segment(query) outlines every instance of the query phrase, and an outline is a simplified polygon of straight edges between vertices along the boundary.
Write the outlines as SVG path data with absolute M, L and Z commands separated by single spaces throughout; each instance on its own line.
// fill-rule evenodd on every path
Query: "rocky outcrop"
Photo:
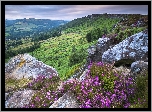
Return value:
M 123 59 L 131 59 L 136 60 L 134 61 L 141 60 L 148 61 L 148 31 L 146 30 L 147 31 L 140 32 L 133 35 L 127 38 L 121 42 L 110 49 L 109 49 L 103 53 L 102 58 L 102 62 L 107 63 L 114 63 L 112 62 L 117 61 Z
M 52 75 L 54 74 L 58 75 L 57 71 L 52 67 L 47 65 L 40 61 L 36 60 L 36 58 L 35 58 L 30 55 L 26 53 L 24 54 L 20 54 L 12 58 L 5 66 L 5 74 L 8 74 L 17 79 L 26 78 L 32 77 L 35 78 L 39 75 L 41 75 L 48 76 L 52 74 Z
M 148 62 L 140 61 L 135 61 L 137 62 L 133 62 L 131 65 L 131 71 L 133 76 L 134 74 L 134 76 L 138 74 L 136 73 L 140 73 L 145 70 L 148 70 Z
M 23 90 L 25 91 L 20 91 L 14 92 L 12 96 L 9 98 L 8 97 L 8 92 L 6 95 L 5 108 L 21 108 L 28 104 L 29 104 L 30 101 L 32 97 L 35 93 L 37 91 L 33 90 Z
M 102 55 L 103 53 L 111 47 L 111 43 L 109 38 L 105 37 L 103 38 L 99 38 L 97 44 L 88 48 L 88 57 L 89 55 L 88 59 L 89 57 L 88 62 L 92 61 L 95 62 L 101 61 Z
M 49 108 L 79 108 L 79 106 L 75 97 L 73 93 L 68 92 L 66 93 L 60 98 L 52 104 Z

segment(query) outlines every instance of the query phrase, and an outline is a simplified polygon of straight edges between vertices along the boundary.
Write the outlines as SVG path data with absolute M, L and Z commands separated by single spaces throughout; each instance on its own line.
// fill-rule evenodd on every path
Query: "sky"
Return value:
M 43 19 L 60 20 L 66 20 L 70 21 L 75 19 L 78 18 L 84 17 L 88 15 L 97 14 L 109 13 L 112 14 L 148 14 L 148 5 L 5 5 L 5 19 L 9 19 L 10 20 L 27 18 Z

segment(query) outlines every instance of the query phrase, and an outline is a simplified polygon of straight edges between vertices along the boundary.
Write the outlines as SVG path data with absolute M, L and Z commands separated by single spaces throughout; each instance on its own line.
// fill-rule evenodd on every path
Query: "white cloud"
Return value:
M 106 13 L 134 13 L 147 14 L 148 12 L 148 6 L 140 5 L 141 6 L 137 5 L 6 5 L 5 10 L 5 18 L 8 19 L 8 18 L 10 19 L 27 18 L 31 17 L 30 18 L 53 19 L 71 20 L 93 14 Z

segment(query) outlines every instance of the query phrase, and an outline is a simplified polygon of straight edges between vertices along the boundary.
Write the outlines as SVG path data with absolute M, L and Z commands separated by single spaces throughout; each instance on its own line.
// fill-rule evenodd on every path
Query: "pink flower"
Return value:
M 101 75 L 104 76 L 104 74 Z
M 51 80 L 52 76 L 51 74 L 49 78 L 50 78 Z
M 50 95 L 50 92 L 47 92 L 47 95 Z

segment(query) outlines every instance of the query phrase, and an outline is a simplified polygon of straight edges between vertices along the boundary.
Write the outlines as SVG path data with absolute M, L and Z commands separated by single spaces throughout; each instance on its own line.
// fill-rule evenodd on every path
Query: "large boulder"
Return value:
M 35 58 L 30 55 L 26 53 L 24 54 L 20 54 L 10 59 L 10 61 L 6 64 L 5 65 L 5 74 L 8 74 L 13 77 L 17 79 L 25 78 L 29 78 L 30 77 L 35 78 L 39 75 L 49 76 L 50 75 L 58 75 L 57 71 L 52 67 L 47 65 L 40 61 L 36 60 L 36 58 Z
M 68 92 L 66 93 L 51 105 L 49 108 L 79 108 L 79 105 L 73 93 Z
M 9 98 L 7 98 L 8 94 L 8 92 L 6 95 L 5 108 L 20 108 L 24 107 L 24 106 L 29 104 L 32 97 L 35 93 L 37 91 L 33 90 L 25 90 L 21 91 L 18 91 L 13 93 L 13 95 Z
M 137 33 L 127 38 L 121 42 L 110 49 L 109 49 L 103 53 L 102 58 L 102 62 L 107 63 L 112 63 L 119 60 L 124 59 L 132 59 L 136 61 L 138 60 L 142 60 L 147 61 L 148 59 L 148 32 L 146 29 L 145 31 Z

